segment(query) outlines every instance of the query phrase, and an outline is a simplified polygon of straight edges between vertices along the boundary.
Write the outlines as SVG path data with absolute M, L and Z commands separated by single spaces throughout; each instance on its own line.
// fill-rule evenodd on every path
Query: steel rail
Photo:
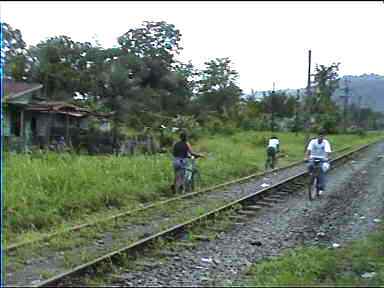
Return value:
M 32 287 L 49 287 L 54 286 L 71 276 L 75 276 L 87 269 L 89 269 L 107 260 L 112 261 L 114 257 L 119 257 L 121 253 L 133 252 L 143 248 L 156 240 L 166 236 L 170 236 L 184 231 L 188 227 L 203 220 L 207 220 L 222 212 L 234 207 L 235 205 L 242 204 L 246 205 L 246 203 L 256 197 L 269 191 L 273 191 L 277 188 L 298 179 L 308 175 L 308 171 L 304 171 L 281 181 L 273 185 L 250 194 L 204 214 L 180 224 L 174 226 L 138 241 L 127 246 L 114 251 L 91 261 L 78 266 L 70 270 L 43 281 Z M 363 145 L 349 152 L 343 154 L 330 161 L 332 164 L 336 163 L 343 162 L 342 160 L 348 161 L 350 157 L 383 140 L 379 140 Z M 334 169 L 333 164 L 330 169 Z

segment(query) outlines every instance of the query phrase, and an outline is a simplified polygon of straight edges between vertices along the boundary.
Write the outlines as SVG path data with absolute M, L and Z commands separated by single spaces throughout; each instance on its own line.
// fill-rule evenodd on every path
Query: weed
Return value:
M 246 277 L 238 284 L 249 286 L 261 286 L 270 285 L 277 286 L 281 285 L 298 286 L 317 286 L 321 285 L 334 286 L 338 285 L 349 286 L 380 286 L 384 281 L 384 229 L 384 225 L 378 231 L 369 235 L 366 239 L 358 240 L 350 243 L 346 247 L 337 250 L 317 247 L 299 248 L 292 250 L 288 250 L 284 255 L 273 260 L 269 260 L 254 264 L 248 272 Z M 375 276 L 365 279 L 360 276 L 367 272 L 376 272 Z
M 82 223 L 96 215 L 107 215 L 119 209 L 127 210 L 140 207 L 140 204 L 158 200 L 166 195 L 170 196 L 167 191 L 173 178 L 171 156 L 166 154 L 152 155 L 139 155 L 127 157 L 102 156 L 98 157 L 82 155 L 77 156 L 48 153 L 41 155 L 30 155 L 5 153 L 5 180 L 4 229 L 7 243 L 11 244 L 16 240 L 23 240 L 40 233 L 50 231 L 60 226 L 68 226 L 72 223 Z M 230 136 L 218 135 L 202 138 L 194 144 L 196 151 L 207 151 L 208 158 L 199 160 L 198 165 L 202 175 L 202 188 L 231 180 L 262 169 L 265 158 L 265 139 L 270 136 L 270 132 L 259 132 L 249 131 L 235 133 Z M 279 167 L 302 159 L 304 150 L 304 134 L 276 133 L 281 142 L 281 148 L 286 157 L 279 159 Z M 333 151 L 352 145 L 360 145 L 379 138 L 381 134 L 368 132 L 366 137 L 362 138 L 357 135 L 329 135 Z

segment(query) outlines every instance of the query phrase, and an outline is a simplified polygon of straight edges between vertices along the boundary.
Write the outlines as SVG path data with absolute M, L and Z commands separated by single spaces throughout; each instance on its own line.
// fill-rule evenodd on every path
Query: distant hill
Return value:
M 339 105 L 343 105 L 343 98 L 339 97 L 345 95 L 345 86 L 346 80 L 349 90 L 349 104 L 355 103 L 353 104 L 359 105 L 359 99 L 360 101 L 360 107 L 369 108 L 375 111 L 380 112 L 384 112 L 384 76 L 379 75 L 375 74 L 362 74 L 364 75 L 356 76 L 348 75 L 341 77 L 339 84 L 339 88 L 335 92 L 333 96 L 334 101 Z M 289 95 L 296 95 L 298 89 L 285 89 L 286 93 Z M 263 91 L 256 91 L 256 98 L 262 99 Z M 305 94 L 305 88 L 300 88 L 300 94 L 303 95 Z
M 361 97 L 360 100 L 361 107 L 366 107 L 370 108 L 375 111 L 384 112 L 384 76 L 379 75 L 375 74 L 364 74 L 359 76 L 355 76 L 347 75 L 342 77 L 339 84 L 340 88 L 336 90 L 333 96 L 335 101 L 341 104 L 343 100 L 340 96 L 344 96 L 345 92 L 346 82 L 349 89 L 349 96 L 350 94 L 349 104 L 353 103 L 357 105 L 359 104 L 359 97 Z

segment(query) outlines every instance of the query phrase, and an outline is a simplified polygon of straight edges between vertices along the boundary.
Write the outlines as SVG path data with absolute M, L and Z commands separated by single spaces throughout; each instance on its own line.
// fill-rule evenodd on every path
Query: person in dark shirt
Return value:
M 174 158 L 173 161 L 174 172 L 175 172 L 174 182 L 172 186 L 172 190 L 174 190 L 175 189 L 176 179 L 177 172 L 181 169 L 185 169 L 187 162 L 187 158 L 191 155 L 197 158 L 200 157 L 204 157 L 204 155 L 202 154 L 196 153 L 192 151 L 192 147 L 191 146 L 187 140 L 187 134 L 184 130 L 180 135 L 180 140 L 176 143 L 174 144 L 172 153 Z

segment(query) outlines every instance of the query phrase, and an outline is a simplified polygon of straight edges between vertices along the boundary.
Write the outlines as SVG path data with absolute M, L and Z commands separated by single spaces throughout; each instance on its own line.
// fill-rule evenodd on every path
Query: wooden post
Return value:
M 19 149 L 24 152 L 26 149 L 26 140 L 25 138 L 26 134 L 24 130 L 25 129 L 24 120 L 24 111 L 22 110 L 20 110 L 20 135 L 19 139 L 20 139 L 19 145 L 20 145 Z
M 297 89 L 297 92 L 295 104 L 295 135 L 298 136 L 298 129 L 299 125 L 298 120 L 298 115 L 300 96 L 300 91 L 301 90 Z
M 345 85 L 344 92 L 345 90 L 345 95 L 341 97 L 344 97 L 344 104 L 343 119 L 344 117 L 343 126 L 343 130 L 345 134 L 347 127 L 347 108 L 349 96 L 349 89 L 347 80 L 345 80 Z
M 309 50 L 308 53 L 308 67 L 307 84 L 306 91 L 307 101 L 309 101 L 309 106 L 306 111 L 308 116 L 306 117 L 305 126 L 306 136 L 305 134 L 304 152 L 305 152 L 307 147 L 306 147 L 309 141 L 309 136 L 310 138 L 309 131 L 310 126 L 309 123 L 310 117 L 308 117 L 311 112 L 312 108 L 311 106 L 312 104 L 311 99 L 308 98 L 311 97 L 310 85 L 311 67 L 311 50 Z
M 49 119 L 47 132 L 47 136 L 48 144 L 47 142 L 48 148 L 50 144 L 50 140 L 52 132 L 52 128 L 53 116 L 52 111 L 49 111 Z
M 22 109 L 20 112 L 20 137 L 24 137 L 25 136 L 24 129 L 24 112 Z
M 275 82 L 273 82 L 273 89 L 272 91 L 270 105 L 271 103 L 271 132 L 274 132 L 274 125 L 275 127 L 274 118 L 274 112 L 275 96 Z
M 361 121 L 361 102 L 362 98 L 361 94 L 358 98 L 358 127 L 361 128 L 362 128 Z
M 65 127 L 66 125 L 65 129 L 66 129 L 65 141 L 68 146 L 70 142 L 69 137 L 69 119 L 68 114 L 65 114 L 66 122 Z

